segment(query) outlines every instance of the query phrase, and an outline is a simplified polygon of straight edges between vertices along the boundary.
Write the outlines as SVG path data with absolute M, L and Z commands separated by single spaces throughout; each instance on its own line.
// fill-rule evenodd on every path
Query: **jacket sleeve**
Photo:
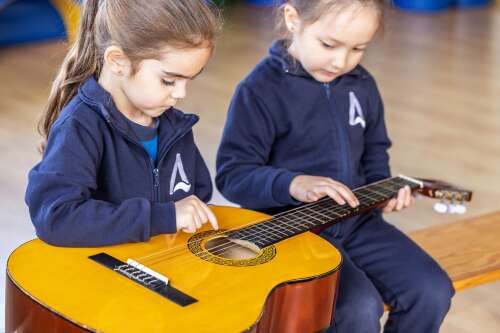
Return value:
M 30 171 L 25 199 L 38 237 L 48 243 L 59 246 L 81 247 L 110 245 L 120 243 L 145 241 L 155 234 L 176 232 L 175 213 L 174 203 L 153 203 L 144 198 L 134 198 L 115 203 L 95 199 L 91 196 L 97 188 L 98 171 L 103 149 L 101 141 L 93 138 L 89 131 L 73 119 L 67 119 L 52 127 L 42 161 Z
M 213 191 L 213 187 L 210 173 L 206 164 L 198 148 L 196 146 L 196 168 L 195 191 L 195 195 L 200 199 L 206 203 L 210 201 L 212 197 Z
M 216 181 L 217 187 L 226 198 L 246 208 L 255 209 L 263 209 L 299 203 L 289 195 L 289 187 L 293 178 L 300 174 L 281 168 L 275 168 L 269 164 L 269 159 L 277 132 L 275 124 L 266 104 L 244 85 L 239 85 L 230 106 L 221 142 L 218 151 L 216 165 L 217 170 Z
M 371 183 L 383 179 L 390 177 L 389 156 L 387 151 L 391 146 L 391 142 L 388 136 L 385 123 L 384 114 L 384 106 L 380 94 L 376 85 L 375 81 L 371 78 L 373 86 L 371 87 L 370 106 L 370 111 L 368 114 L 368 119 L 365 134 L 365 147 L 362 159 L 362 163 L 367 183 Z

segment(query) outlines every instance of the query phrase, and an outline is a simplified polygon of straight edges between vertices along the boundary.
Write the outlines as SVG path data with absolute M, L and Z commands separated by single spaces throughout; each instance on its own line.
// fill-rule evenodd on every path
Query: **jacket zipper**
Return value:
M 155 194 L 153 202 L 159 202 L 160 200 L 160 182 L 159 169 L 157 168 L 153 168 L 154 185 L 154 194 Z M 151 162 L 152 164 L 152 161 Z
M 161 191 L 160 186 L 160 172 L 158 167 L 166 155 L 166 152 L 159 158 L 156 167 L 148 153 L 142 145 L 132 138 L 126 133 L 115 127 L 107 114 L 105 118 L 108 123 L 114 129 L 122 135 L 126 139 L 130 142 L 139 147 L 143 153 L 147 155 L 147 159 L 149 162 L 152 178 L 153 187 L 152 191 L 153 197 L 152 202 L 160 202 L 160 195 Z M 176 138 L 169 144 L 172 146 L 186 135 L 190 131 L 186 131 L 180 135 Z
M 340 156 L 342 156 L 341 163 L 340 178 L 337 180 L 343 182 L 348 182 L 347 187 L 352 182 L 350 168 L 350 158 L 348 154 L 348 150 L 347 143 L 348 145 L 348 140 L 340 122 L 340 118 L 333 108 L 331 104 L 332 100 L 331 96 L 330 83 L 322 83 L 323 86 L 326 92 L 326 96 L 330 106 L 333 109 L 329 111 L 333 113 L 335 126 L 338 134 L 340 151 Z

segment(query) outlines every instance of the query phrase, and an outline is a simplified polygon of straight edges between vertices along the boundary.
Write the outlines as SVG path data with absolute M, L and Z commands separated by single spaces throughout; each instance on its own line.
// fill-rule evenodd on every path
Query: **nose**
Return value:
M 186 90 L 187 80 L 181 80 L 177 81 L 175 86 L 171 94 L 171 97 L 176 100 L 183 99 L 186 97 Z
M 333 68 L 339 71 L 343 70 L 347 64 L 348 58 L 348 51 L 344 50 L 338 50 L 333 56 L 331 64 Z

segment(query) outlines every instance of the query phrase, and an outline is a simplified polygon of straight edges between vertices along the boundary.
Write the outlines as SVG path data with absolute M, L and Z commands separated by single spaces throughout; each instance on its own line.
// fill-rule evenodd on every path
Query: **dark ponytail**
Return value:
M 80 85 L 92 75 L 99 77 L 102 68 L 104 51 L 108 46 L 115 45 L 121 47 L 134 66 L 141 60 L 158 58 L 162 55 L 158 51 L 163 46 L 186 47 L 213 47 L 214 41 L 220 27 L 220 21 L 215 7 L 202 0 L 86 0 L 83 6 L 82 14 L 75 42 L 66 56 L 59 72 L 54 80 L 47 105 L 38 126 L 39 131 L 44 139 L 41 148 L 42 152 L 52 126 L 64 106 L 75 96 Z
M 95 21 L 97 13 L 99 9 L 99 0 L 87 0 L 83 6 L 82 15 L 75 42 L 74 43 L 66 56 L 60 69 L 53 83 L 48 102 L 41 119 L 38 124 L 38 130 L 44 139 L 41 147 L 43 151 L 51 127 L 57 118 L 61 110 L 75 95 L 80 84 L 95 73 L 99 73 L 101 66 L 101 61 L 98 55 L 98 50 L 95 39 Z

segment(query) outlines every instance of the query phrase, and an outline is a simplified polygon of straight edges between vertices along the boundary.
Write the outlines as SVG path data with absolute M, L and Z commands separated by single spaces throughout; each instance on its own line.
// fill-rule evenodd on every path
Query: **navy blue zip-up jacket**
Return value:
M 194 142 L 192 127 L 198 120 L 198 116 L 186 114 L 172 108 L 159 117 L 158 162 L 155 166 L 148 154 L 115 106 L 110 95 L 92 77 L 81 85 L 76 96 L 64 108 L 51 129 L 42 161 L 31 170 L 25 199 L 29 209 L 38 237 L 50 244 L 61 246 L 101 246 L 119 243 L 145 241 L 157 234 L 176 233 L 175 202 L 192 194 L 207 202 L 212 194 L 212 186 L 209 172 Z
M 282 41 L 278 41 L 270 48 L 270 53 L 239 85 L 231 102 L 222 139 L 217 156 L 216 186 L 226 198 L 247 208 L 259 210 L 298 204 L 289 194 L 289 186 L 294 177 L 301 174 L 330 177 L 353 188 L 390 176 L 388 150 L 391 144 L 386 131 L 383 106 L 376 84 L 372 76 L 361 66 L 327 84 L 320 83 L 307 73 L 298 62 L 291 58 Z

